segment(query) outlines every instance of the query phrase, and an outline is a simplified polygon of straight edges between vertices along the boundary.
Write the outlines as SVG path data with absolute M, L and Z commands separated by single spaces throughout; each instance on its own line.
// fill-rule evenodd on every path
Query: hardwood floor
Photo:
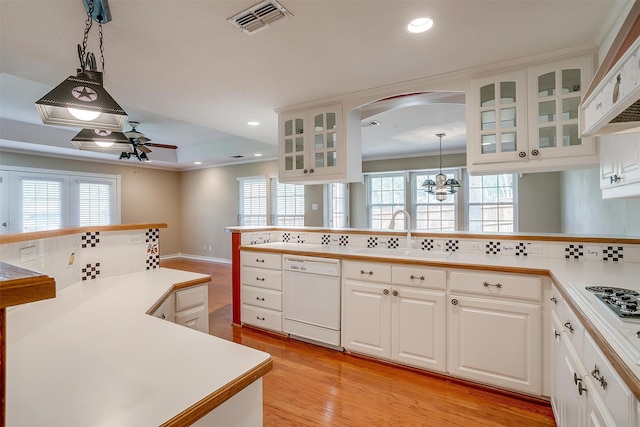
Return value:
M 449 427 L 496 426 L 522 427 L 555 426 L 552 410 L 548 404 L 482 388 L 441 376 L 383 363 L 292 340 L 283 339 L 252 329 L 232 326 L 231 297 L 231 265 L 181 259 L 163 260 L 160 266 L 209 274 L 213 277 L 209 287 L 210 334 L 270 353 L 274 362 L 274 369 L 263 378 L 264 396 L 264 426 L 410 426 Z

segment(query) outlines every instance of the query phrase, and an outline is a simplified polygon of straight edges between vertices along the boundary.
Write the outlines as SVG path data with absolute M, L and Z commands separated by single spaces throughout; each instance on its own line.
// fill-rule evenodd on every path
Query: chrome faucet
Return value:
M 412 249 L 411 238 L 411 219 L 410 215 L 405 209 L 400 209 L 393 212 L 391 220 L 389 224 L 389 229 L 394 229 L 395 225 L 395 219 L 399 213 L 404 213 L 407 232 L 406 243 L 406 249 Z

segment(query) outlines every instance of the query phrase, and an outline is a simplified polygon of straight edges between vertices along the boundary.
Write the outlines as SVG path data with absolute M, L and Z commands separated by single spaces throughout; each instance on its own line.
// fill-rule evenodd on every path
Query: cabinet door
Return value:
M 391 359 L 410 365 L 445 372 L 445 292 L 428 291 L 395 286 L 392 291 L 392 326 Z
M 556 314 L 552 313 L 550 337 L 551 341 L 551 362 L 550 366 L 551 378 L 551 392 L 550 401 L 557 425 L 561 427 L 565 424 L 562 423 L 562 385 L 563 377 L 560 372 L 563 372 L 562 341 L 561 334 L 562 328 Z
M 175 314 L 175 322 L 180 325 L 185 326 L 203 332 L 208 333 L 209 328 L 208 325 L 208 314 L 206 310 L 204 304 Z
M 369 284 L 355 281 L 345 280 L 343 284 L 342 331 L 342 346 L 352 351 L 386 359 L 390 358 L 391 312 L 390 308 L 391 298 L 390 285 Z
M 345 158 L 340 154 L 344 152 L 342 145 L 344 142 L 341 137 L 342 133 L 342 106 L 339 104 L 310 111 L 310 117 L 311 125 L 310 130 L 309 153 L 309 162 L 308 169 L 310 177 L 320 178 L 325 175 L 330 175 L 338 173 L 344 170 Z
M 451 295 L 449 300 L 448 318 L 450 322 L 449 335 L 450 339 L 448 349 L 449 372 L 454 375 L 505 388 L 537 395 L 541 394 L 541 360 L 542 356 L 541 335 L 541 309 L 539 305 L 506 300 L 497 300 L 455 295 Z
M 579 105 L 584 91 L 591 80 L 593 69 L 593 57 L 585 56 L 529 68 L 527 72 L 528 76 L 528 109 L 529 149 L 526 155 L 532 160 L 541 160 L 558 157 L 593 156 L 597 155 L 595 139 L 590 137 L 581 138 L 579 131 Z
M 467 105 L 467 133 L 468 137 L 467 146 L 467 165 L 502 162 L 507 161 L 518 161 L 522 153 L 526 153 L 526 73 L 524 69 L 512 72 L 473 80 Z
M 293 113 L 283 113 L 279 118 L 279 177 L 283 178 L 299 176 L 303 176 L 308 169 L 307 149 L 309 132 L 306 112 L 295 112 Z
M 583 391 L 581 395 L 578 390 L 578 384 L 585 388 L 587 387 L 580 381 L 576 382 L 576 378 L 581 379 L 585 376 L 584 369 L 577 356 L 570 341 L 563 336 L 561 342 L 561 364 L 559 374 L 560 378 L 560 388 L 559 392 L 561 396 L 561 422 L 558 423 L 559 427 L 579 427 L 585 425 L 586 400 L 587 392 Z

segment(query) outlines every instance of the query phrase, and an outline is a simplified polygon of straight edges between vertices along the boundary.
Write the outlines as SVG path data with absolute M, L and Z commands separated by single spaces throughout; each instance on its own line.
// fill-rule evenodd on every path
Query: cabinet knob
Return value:
M 491 284 L 485 281 L 486 282 L 483 282 L 484 287 L 495 287 L 499 289 L 502 288 L 502 284 L 501 283 Z
M 416 276 L 412 274 L 411 276 L 410 274 L 410 278 L 411 280 L 420 279 L 418 280 L 423 281 L 425 280 L 425 276 L 421 275 L 423 276 Z
M 531 151 L 531 155 L 535 157 L 539 155 L 540 153 L 538 149 L 534 149 Z
M 556 330 L 554 330 L 554 337 L 556 338 L 560 337 L 560 333 Z
M 618 182 L 622 180 L 622 177 L 617 175 L 618 174 L 614 174 L 614 175 L 610 177 L 610 184 L 613 184 Z
M 458 303 L 459 303 L 457 299 L 453 298 L 451 301 L 451 304 L 454 305 L 458 305 Z
M 398 296 L 399 294 L 397 290 L 393 290 L 392 293 L 393 296 Z
M 568 321 L 564 324 L 564 325 L 572 334 L 574 330 L 571 323 Z
M 557 298 L 555 297 L 551 297 L 550 300 L 555 304 L 557 304 Z
M 361 274 L 373 275 L 373 271 L 369 271 L 367 272 L 363 270 L 361 270 L 360 273 Z
M 526 156 L 526 152 L 522 151 L 521 150 L 518 154 L 519 157 L 521 158 L 525 158 Z
M 388 295 L 389 294 L 389 290 L 388 289 L 384 289 L 383 292 L 384 295 Z
M 166 317 L 164 313 L 163 312 L 160 316 L 161 319 L 166 319 Z
M 303 169 L 303 173 L 306 174 L 308 173 L 308 170 L 307 169 Z
M 309 168 L 309 173 L 313 173 L 314 171 L 314 170 L 312 167 L 310 170 Z

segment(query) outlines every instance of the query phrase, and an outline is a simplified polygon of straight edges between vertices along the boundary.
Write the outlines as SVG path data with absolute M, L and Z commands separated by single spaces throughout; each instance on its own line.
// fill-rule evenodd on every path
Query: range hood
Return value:
M 628 14 L 609 51 L 602 62 L 587 90 L 580 106 L 580 119 L 581 137 L 594 136 L 636 132 L 640 132 L 640 2 L 635 2 Z

